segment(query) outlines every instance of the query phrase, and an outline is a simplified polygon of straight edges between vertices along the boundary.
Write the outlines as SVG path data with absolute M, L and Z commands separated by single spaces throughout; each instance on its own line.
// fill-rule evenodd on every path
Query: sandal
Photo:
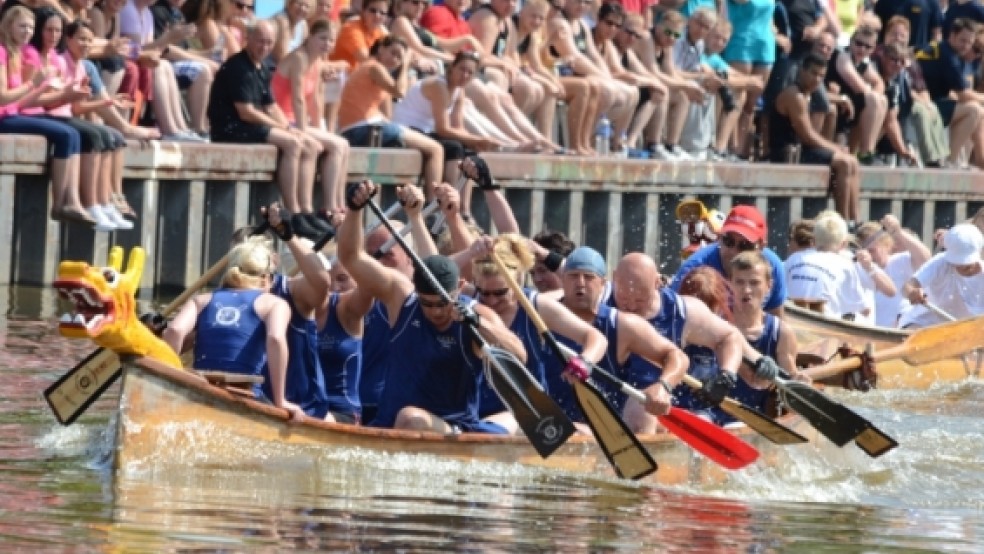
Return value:
M 64 221 L 81 223 L 91 227 L 95 226 L 97 222 L 88 212 L 83 209 L 71 207 L 58 210 L 52 210 L 52 216 L 54 217 L 56 213 L 60 216 L 56 218 Z
M 111 197 L 111 202 L 125 219 L 132 220 L 136 220 L 138 217 L 136 213 L 129 204 L 126 198 L 123 194 L 118 194 L 114 193 Z

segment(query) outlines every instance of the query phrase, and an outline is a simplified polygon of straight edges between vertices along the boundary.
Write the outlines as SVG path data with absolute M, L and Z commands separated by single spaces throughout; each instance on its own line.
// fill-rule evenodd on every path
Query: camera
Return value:
M 722 85 L 718 90 L 718 94 L 722 102 L 722 108 L 724 112 L 728 113 L 737 109 L 737 107 L 733 92 L 727 85 Z M 722 70 L 716 72 L 716 75 L 723 81 L 727 82 L 728 78 L 728 73 Z

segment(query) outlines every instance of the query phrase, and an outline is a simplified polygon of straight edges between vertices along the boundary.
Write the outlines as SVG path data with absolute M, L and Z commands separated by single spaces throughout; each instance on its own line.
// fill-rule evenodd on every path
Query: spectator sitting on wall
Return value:
M 328 58 L 334 61 L 346 61 L 352 70 L 370 57 L 370 49 L 375 42 L 388 34 L 386 22 L 389 5 L 389 0 L 365 0 L 362 5 L 361 16 L 345 23 L 339 32 L 334 49 Z
M 291 125 L 273 98 L 270 87 L 271 75 L 264 63 L 274 43 L 273 31 L 270 22 L 259 21 L 247 31 L 246 48 L 223 63 L 215 77 L 222 86 L 213 87 L 209 105 L 209 119 L 212 131 L 212 137 L 215 142 L 254 144 L 270 143 L 276 146 L 280 154 L 277 171 L 277 180 L 283 204 L 293 215 L 290 222 L 295 232 L 307 238 L 317 239 L 330 228 L 322 219 L 314 215 L 310 190 L 312 186 L 320 146 L 317 140 Z
M 309 34 L 307 18 L 312 10 L 312 0 L 287 0 L 283 11 L 273 16 L 270 20 L 274 27 L 276 39 L 270 57 L 274 65 L 284 59 L 288 54 L 301 46 Z
M 860 26 L 854 34 L 847 49 L 835 52 L 829 63 L 826 79 L 828 89 L 833 90 L 836 83 L 836 90 L 849 97 L 853 106 L 853 118 L 842 117 L 838 123 L 838 130 L 850 129 L 852 136 L 851 144 L 858 143 L 858 157 L 862 164 L 871 165 L 875 162 L 874 149 L 881 132 L 887 110 L 887 99 L 884 93 L 884 84 L 869 57 L 876 45 L 877 32 L 869 28 Z M 857 141 L 853 140 L 855 133 L 859 133 Z
M 683 34 L 673 46 L 673 56 L 675 65 L 683 76 L 696 82 L 705 90 L 703 102 L 690 104 L 689 111 L 684 122 L 680 142 L 683 149 L 698 159 L 719 160 L 718 156 L 710 151 L 716 125 L 715 120 L 716 96 L 725 81 L 702 62 L 705 46 L 704 40 L 717 21 L 717 15 L 710 8 L 701 7 L 688 20 Z
M 721 57 L 733 35 L 733 28 L 730 22 L 722 19 L 717 22 L 706 38 L 703 63 L 724 81 L 719 92 L 718 110 L 716 114 L 717 124 L 715 144 L 711 153 L 719 157 L 734 162 L 737 158 L 733 151 L 742 152 L 743 136 L 738 128 L 739 116 L 744 116 L 743 106 L 748 106 L 748 97 L 754 97 L 756 102 L 764 87 L 764 79 L 759 72 L 752 74 L 740 68 L 750 64 L 741 64 L 737 67 L 730 65 Z M 738 145 L 733 149 L 729 147 L 733 144 Z
M 808 115 L 808 104 L 811 95 L 816 88 L 821 86 L 827 70 L 827 63 L 819 56 L 811 54 L 804 59 L 795 84 L 783 90 L 778 96 L 770 118 L 769 129 L 770 156 L 773 162 L 787 162 L 786 146 L 802 144 L 800 163 L 811 165 L 830 165 L 834 180 L 833 194 L 838 212 L 848 221 L 857 222 L 860 216 L 859 199 L 860 178 L 858 161 L 838 145 L 821 136 L 811 124 Z
M 627 13 L 621 25 L 615 32 L 612 42 L 612 52 L 606 54 L 606 58 L 609 62 L 609 69 L 614 77 L 639 88 L 639 101 L 631 124 L 627 132 L 627 144 L 634 148 L 650 122 L 659 134 L 665 126 L 670 96 L 669 88 L 661 79 L 644 65 L 633 49 L 635 42 L 650 40 L 645 30 L 643 17 L 636 13 Z M 667 159 L 665 148 L 659 145 L 660 154 L 659 159 Z

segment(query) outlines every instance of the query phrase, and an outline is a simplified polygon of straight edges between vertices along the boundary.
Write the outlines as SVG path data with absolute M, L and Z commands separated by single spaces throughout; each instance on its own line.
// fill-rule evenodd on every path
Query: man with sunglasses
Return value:
M 775 252 L 765 246 L 767 226 L 763 216 L 754 205 L 740 205 L 734 207 L 729 213 L 719 233 L 719 240 L 702 248 L 687 258 L 670 283 L 672 289 L 677 292 L 686 275 L 698 266 L 710 266 L 730 280 L 731 261 L 738 253 L 751 250 L 760 250 L 771 266 L 773 286 L 765 301 L 764 308 L 768 312 L 781 317 L 783 313 L 783 305 L 787 296 L 783 262 Z
M 864 165 L 871 165 L 875 164 L 874 149 L 882 130 L 887 110 L 887 99 L 884 93 L 884 83 L 870 59 L 876 45 L 877 33 L 872 29 L 865 27 L 859 27 L 852 36 L 850 45 L 845 51 L 837 51 L 830 60 L 826 76 L 826 84 L 829 90 L 835 85 L 838 90 L 849 97 L 854 108 L 853 117 L 842 117 L 838 122 L 838 130 L 852 130 L 856 125 L 860 133 L 858 152 L 858 159 Z
M 493 311 L 460 294 L 462 283 L 457 265 L 447 257 L 436 255 L 425 258 L 422 263 L 438 283 L 432 283 L 424 271 L 416 270 L 412 279 L 379 263 L 363 247 L 363 225 L 362 208 L 376 192 L 376 186 L 370 180 L 350 187 L 346 203 L 354 213 L 345 219 L 339 233 L 338 253 L 341 262 L 356 282 L 381 302 L 386 308 L 390 333 L 388 347 L 391 353 L 386 365 L 385 381 L 376 416 L 370 425 L 443 433 L 466 432 L 506 433 L 505 427 L 478 419 L 479 387 L 482 377 L 483 364 L 477 344 L 471 338 L 465 325 L 474 325 L 485 340 L 514 354 L 524 364 L 526 353 L 521 341 L 507 328 Z M 475 314 L 477 321 L 463 321 L 465 306 L 469 307 L 468 315 Z M 444 292 L 454 300 L 448 303 Z
M 639 59 L 632 46 L 638 41 L 646 41 L 649 37 L 644 31 L 644 18 L 636 13 L 627 13 L 621 24 L 617 29 L 611 41 L 615 51 L 612 55 L 616 61 L 617 66 L 610 68 L 615 77 L 637 87 L 639 91 L 639 101 L 631 124 L 627 133 L 627 141 L 629 145 L 635 145 L 646 128 L 650 124 L 661 133 L 664 127 L 669 106 L 670 93 L 668 88 L 657 75 L 653 74 Z M 669 161 L 676 160 L 675 156 L 670 155 L 662 144 L 653 150 L 655 159 Z

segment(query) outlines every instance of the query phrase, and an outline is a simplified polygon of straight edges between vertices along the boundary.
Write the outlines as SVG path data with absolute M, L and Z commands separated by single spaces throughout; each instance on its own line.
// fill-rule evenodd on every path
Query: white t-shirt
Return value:
M 784 262 L 787 280 L 788 298 L 821 299 L 825 301 L 824 315 L 840 319 L 844 314 L 853 313 L 857 316 L 866 308 L 874 308 L 866 304 L 863 288 L 854 262 L 837 253 L 820 252 L 812 248 L 796 252 Z
M 872 277 L 859 263 L 855 262 L 855 271 L 857 272 L 862 289 L 862 294 L 865 306 L 871 307 L 867 315 L 856 312 L 854 322 L 865 325 L 871 326 L 875 325 L 875 311 L 877 287 Z
M 877 290 L 875 294 L 875 325 L 883 327 L 895 327 L 899 313 L 908 306 L 908 300 L 904 298 L 903 289 L 904 285 L 914 273 L 911 256 L 909 252 L 894 253 L 889 257 L 888 261 L 883 269 L 895 285 L 897 293 L 892 297 L 887 296 Z
M 936 255 L 916 271 L 913 276 L 922 286 L 929 301 L 957 319 L 963 319 L 984 314 L 984 264 L 981 272 L 971 277 L 963 277 L 956 272 L 955 267 L 944 260 L 945 252 Z M 922 306 L 916 306 L 903 314 L 900 320 L 900 326 L 917 326 L 922 327 L 942 323 L 943 319 Z

